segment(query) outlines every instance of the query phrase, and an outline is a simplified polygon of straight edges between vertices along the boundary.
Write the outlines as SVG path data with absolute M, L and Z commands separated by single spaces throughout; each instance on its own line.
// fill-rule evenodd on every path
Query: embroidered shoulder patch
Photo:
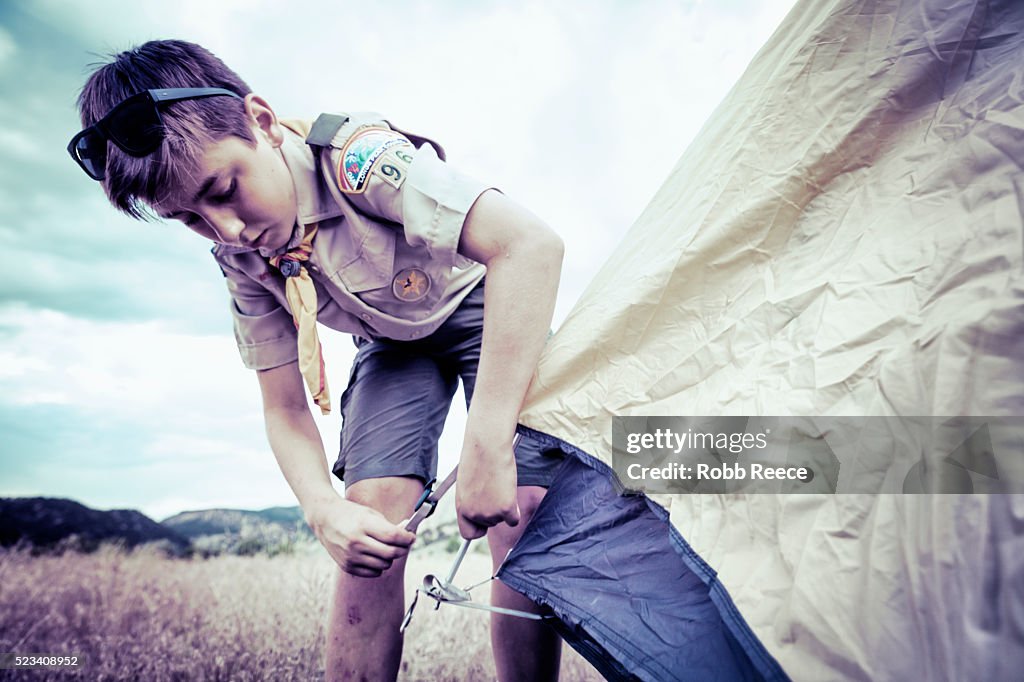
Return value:
M 371 172 L 376 164 L 388 150 L 399 145 L 409 145 L 408 141 L 402 134 L 387 129 L 370 127 L 358 131 L 349 138 L 342 150 L 338 172 L 338 183 L 342 192 L 355 194 L 363 192 Z

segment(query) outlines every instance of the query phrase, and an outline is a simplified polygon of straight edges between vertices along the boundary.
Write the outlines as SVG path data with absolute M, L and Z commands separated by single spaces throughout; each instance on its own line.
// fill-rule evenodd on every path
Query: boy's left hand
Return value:
M 456 492 L 457 517 L 460 533 L 464 539 L 475 539 L 485 535 L 488 528 L 503 522 L 515 527 L 520 521 L 520 512 L 516 498 L 517 488 L 516 466 L 512 447 L 508 445 L 490 448 L 480 445 L 473 447 L 466 442 L 460 460 Z

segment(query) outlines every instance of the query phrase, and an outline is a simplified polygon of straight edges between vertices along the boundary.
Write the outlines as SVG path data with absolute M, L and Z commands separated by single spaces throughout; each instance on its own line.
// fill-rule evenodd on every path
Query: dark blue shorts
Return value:
M 363 479 L 396 476 L 412 476 L 426 482 L 437 475 L 438 441 L 460 377 L 468 404 L 472 397 L 480 351 L 483 321 L 484 287 L 482 281 L 441 327 L 428 337 L 411 341 L 356 339 L 358 350 L 352 367 L 348 386 L 340 399 L 340 408 L 343 420 L 340 454 L 333 468 L 334 474 L 350 485 Z M 515 450 L 518 485 L 548 486 L 561 459 L 554 454 L 547 456 L 542 446 L 524 436 Z

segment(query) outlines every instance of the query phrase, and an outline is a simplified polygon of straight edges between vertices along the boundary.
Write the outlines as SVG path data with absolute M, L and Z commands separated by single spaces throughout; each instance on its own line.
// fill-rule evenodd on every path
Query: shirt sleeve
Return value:
M 423 144 L 418 150 L 404 135 L 381 125 L 355 130 L 340 148 L 330 150 L 330 163 L 334 188 L 361 211 L 373 217 L 378 217 L 402 226 L 405 239 L 410 245 L 427 248 L 430 258 L 448 265 L 464 267 L 471 262 L 458 254 L 458 245 L 466 217 L 478 197 L 491 186 L 457 171 L 439 157 L 431 144 Z
M 277 301 L 271 293 L 241 270 L 230 265 L 218 258 L 218 262 L 224 273 L 231 300 L 230 304 L 236 341 L 243 364 L 249 369 L 258 370 L 270 369 L 298 360 L 297 335 L 291 314 Z

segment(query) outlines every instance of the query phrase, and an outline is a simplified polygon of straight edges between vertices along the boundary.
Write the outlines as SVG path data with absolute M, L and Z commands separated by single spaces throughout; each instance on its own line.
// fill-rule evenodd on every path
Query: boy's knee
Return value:
M 346 499 L 371 508 L 381 513 L 392 523 L 398 523 L 412 515 L 413 507 L 423 490 L 423 484 L 419 479 L 412 477 L 386 477 L 364 479 L 346 487 L 345 494 Z

